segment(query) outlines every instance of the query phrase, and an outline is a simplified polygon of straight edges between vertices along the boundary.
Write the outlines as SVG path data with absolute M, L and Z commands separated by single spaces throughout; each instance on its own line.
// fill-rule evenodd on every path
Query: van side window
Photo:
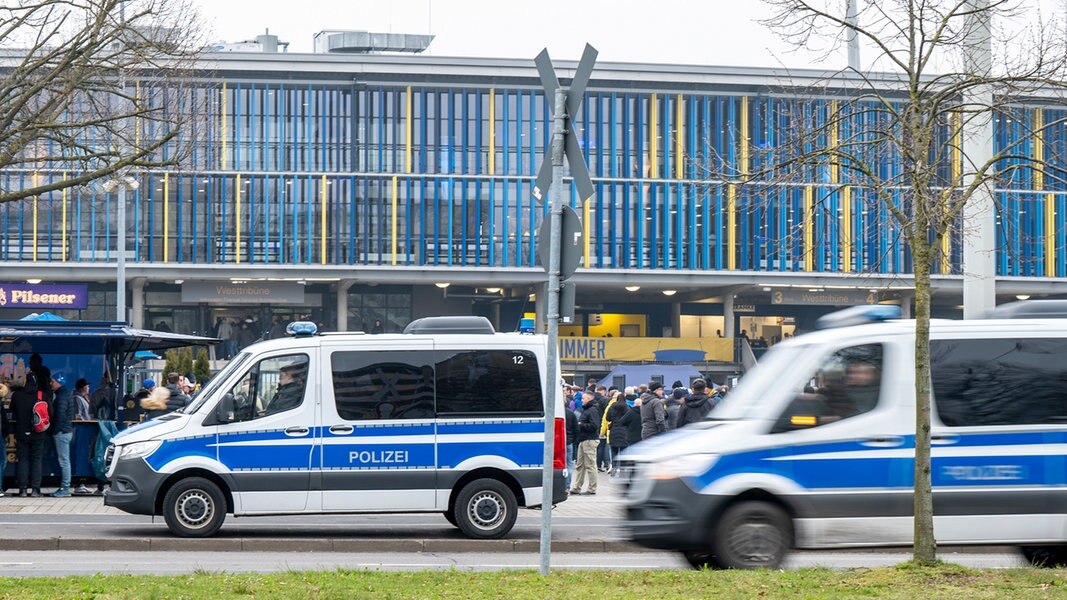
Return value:
M 931 340 L 931 372 L 934 408 L 942 423 L 951 427 L 1062 423 L 1067 421 L 1067 360 L 1067 339 L 988 339 Z
M 883 368 L 883 348 L 881 344 L 867 344 L 839 350 L 826 359 L 806 383 L 803 391 L 796 396 L 776 422 L 772 433 L 806 429 L 844 420 L 873 410 L 879 401 Z
M 337 413 L 343 420 L 356 421 L 387 419 L 434 419 L 434 386 L 433 353 L 428 350 L 407 351 L 340 351 L 332 353 L 331 360 L 333 386 Z
M 437 411 L 440 416 L 489 415 L 516 415 L 542 416 L 544 412 L 541 390 L 542 384 L 536 357 L 532 352 L 515 350 L 465 350 L 445 351 L 437 350 L 436 355 L 437 362 L 436 369 Z
M 304 354 L 294 354 L 263 359 L 256 363 L 231 389 L 229 393 L 233 396 L 235 421 L 246 421 L 290 410 L 298 407 L 303 403 L 308 371 L 308 357 Z

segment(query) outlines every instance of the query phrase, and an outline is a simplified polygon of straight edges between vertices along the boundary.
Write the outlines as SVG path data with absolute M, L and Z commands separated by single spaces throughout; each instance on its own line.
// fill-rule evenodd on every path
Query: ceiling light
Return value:
M 25 280 L 27 283 L 33 285 L 40 284 L 42 280 L 37 278 L 33 278 Z
M 502 288 L 498 288 L 492 287 L 490 288 L 486 288 L 486 291 L 493 294 L 500 293 Z
M 639 290 L 640 290 L 640 286 L 634 285 L 628 285 L 630 286 L 625 286 L 625 290 L 629 291 L 630 292 L 635 292 Z
M 763 287 L 762 290 L 764 292 L 768 292 L 772 291 L 772 288 L 770 287 Z
M 449 287 L 451 283 L 447 282 L 439 282 L 435 283 L 435 286 L 441 289 L 445 289 Z
M 676 294 L 678 292 L 675 290 L 663 290 L 662 293 L 667 296 L 672 296 Z
M 175 281 L 174 279 L 174 284 L 180 285 L 184 283 L 184 280 L 180 279 L 176 279 Z
M 1019 300 L 1026 300 L 1030 299 L 1031 296 L 1027 294 L 1019 294 L 1015 297 Z

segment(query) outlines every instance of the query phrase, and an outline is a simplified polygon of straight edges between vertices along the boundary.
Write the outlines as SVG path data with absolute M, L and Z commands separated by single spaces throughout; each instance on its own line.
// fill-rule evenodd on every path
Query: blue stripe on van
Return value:
M 404 443 L 382 444 L 331 444 L 322 446 L 324 469 L 413 469 L 417 468 L 434 469 L 434 445 L 430 443 L 410 444 Z
M 338 434 L 331 432 L 329 427 L 322 427 L 316 428 L 316 434 L 323 437 L 358 437 L 381 436 L 428 435 L 434 435 L 434 426 L 432 422 L 376 424 L 359 424 L 350 422 L 346 425 L 351 425 L 355 430 L 350 434 Z
M 438 434 L 443 435 L 466 434 L 487 434 L 492 433 L 503 434 L 526 433 L 540 433 L 544 431 L 544 425 L 542 420 L 496 420 L 492 421 L 488 421 L 438 422 L 437 429 Z
M 777 447 L 724 455 L 705 473 L 695 479 L 699 490 L 729 475 L 761 473 L 776 475 L 793 481 L 799 486 L 809 490 L 891 488 L 912 488 L 914 483 L 914 457 L 885 457 L 885 453 L 891 449 L 868 447 L 855 440 Z M 980 433 L 961 433 L 949 448 L 974 448 L 974 456 L 933 457 L 932 483 L 937 487 L 974 487 L 1036 485 L 1064 485 L 1065 475 L 1050 467 L 1049 460 L 1064 460 L 1060 454 L 1011 455 L 1007 452 L 998 452 L 997 448 L 1009 449 L 1014 446 L 1065 443 L 1064 433 L 1057 431 L 1036 431 L 1030 432 Z M 897 450 L 914 451 L 914 436 L 904 436 L 904 444 Z M 844 453 L 853 455 L 847 459 L 835 455 Z M 823 453 L 824 457 L 810 458 Z
M 543 458 L 543 442 L 511 442 L 502 441 L 496 442 L 438 443 L 438 468 L 447 469 L 452 468 L 466 460 L 477 457 L 481 458 L 486 457 L 498 456 L 514 462 L 519 466 L 541 466 Z
M 145 460 L 153 470 L 158 471 L 169 462 L 176 459 L 193 456 L 198 457 L 205 457 L 213 460 L 217 457 L 214 445 L 216 435 L 204 435 L 206 436 L 188 437 L 164 441 L 158 449 Z

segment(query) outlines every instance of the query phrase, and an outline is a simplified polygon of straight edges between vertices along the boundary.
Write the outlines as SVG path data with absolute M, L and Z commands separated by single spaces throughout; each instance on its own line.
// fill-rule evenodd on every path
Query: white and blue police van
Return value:
M 519 508 L 541 505 L 545 417 L 546 336 L 498 333 L 483 317 L 432 317 L 413 321 L 402 334 L 317 333 L 312 323 L 290 324 L 291 337 L 258 343 L 241 352 L 183 409 L 128 429 L 115 436 L 107 454 L 109 488 L 104 503 L 133 514 L 162 515 L 175 536 L 204 537 L 218 532 L 227 513 L 237 516 L 299 514 L 437 512 L 472 538 L 500 538 L 511 531 Z M 563 402 L 552 402 L 555 433 L 553 503 L 566 499 Z
M 873 306 L 828 315 L 822 329 L 775 345 L 705 421 L 641 442 L 620 457 L 627 528 L 633 540 L 648 547 L 681 551 L 693 566 L 723 568 L 777 567 L 791 549 L 910 546 L 913 542 L 913 496 L 916 417 L 914 353 L 916 321 L 891 318 L 896 307 Z M 1067 318 L 1057 301 L 999 306 L 990 320 L 931 321 L 931 448 L 935 540 L 942 545 L 1016 545 L 1033 564 L 1067 563 Z

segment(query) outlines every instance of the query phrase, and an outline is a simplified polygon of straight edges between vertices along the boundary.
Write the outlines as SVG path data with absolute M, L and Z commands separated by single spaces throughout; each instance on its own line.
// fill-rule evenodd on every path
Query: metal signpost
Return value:
M 560 314 L 560 283 L 576 270 L 581 227 L 572 227 L 577 215 L 566 217 L 571 233 L 568 240 L 563 240 L 564 205 L 563 170 L 565 154 L 582 202 L 593 196 L 594 190 L 583 155 L 576 138 L 569 134 L 568 121 L 578 114 L 597 54 L 595 49 L 587 44 L 568 90 L 563 90 L 559 85 L 546 48 L 536 57 L 535 62 L 544 88 L 546 101 L 553 100 L 553 131 L 550 158 L 542 162 L 533 192 L 534 198 L 539 202 L 543 201 L 544 192 L 550 183 L 549 235 L 547 241 L 542 233 L 538 241 L 544 257 L 544 244 L 548 244 L 548 260 L 541 259 L 549 277 L 546 289 L 546 316 L 548 341 L 545 389 L 546 395 L 542 490 L 542 523 L 540 539 L 540 571 L 543 576 L 549 574 L 551 545 L 551 509 L 553 502 L 554 416 L 560 397 L 561 384 L 556 366 L 558 354 L 558 329 Z M 573 300 L 570 309 L 573 314 Z

